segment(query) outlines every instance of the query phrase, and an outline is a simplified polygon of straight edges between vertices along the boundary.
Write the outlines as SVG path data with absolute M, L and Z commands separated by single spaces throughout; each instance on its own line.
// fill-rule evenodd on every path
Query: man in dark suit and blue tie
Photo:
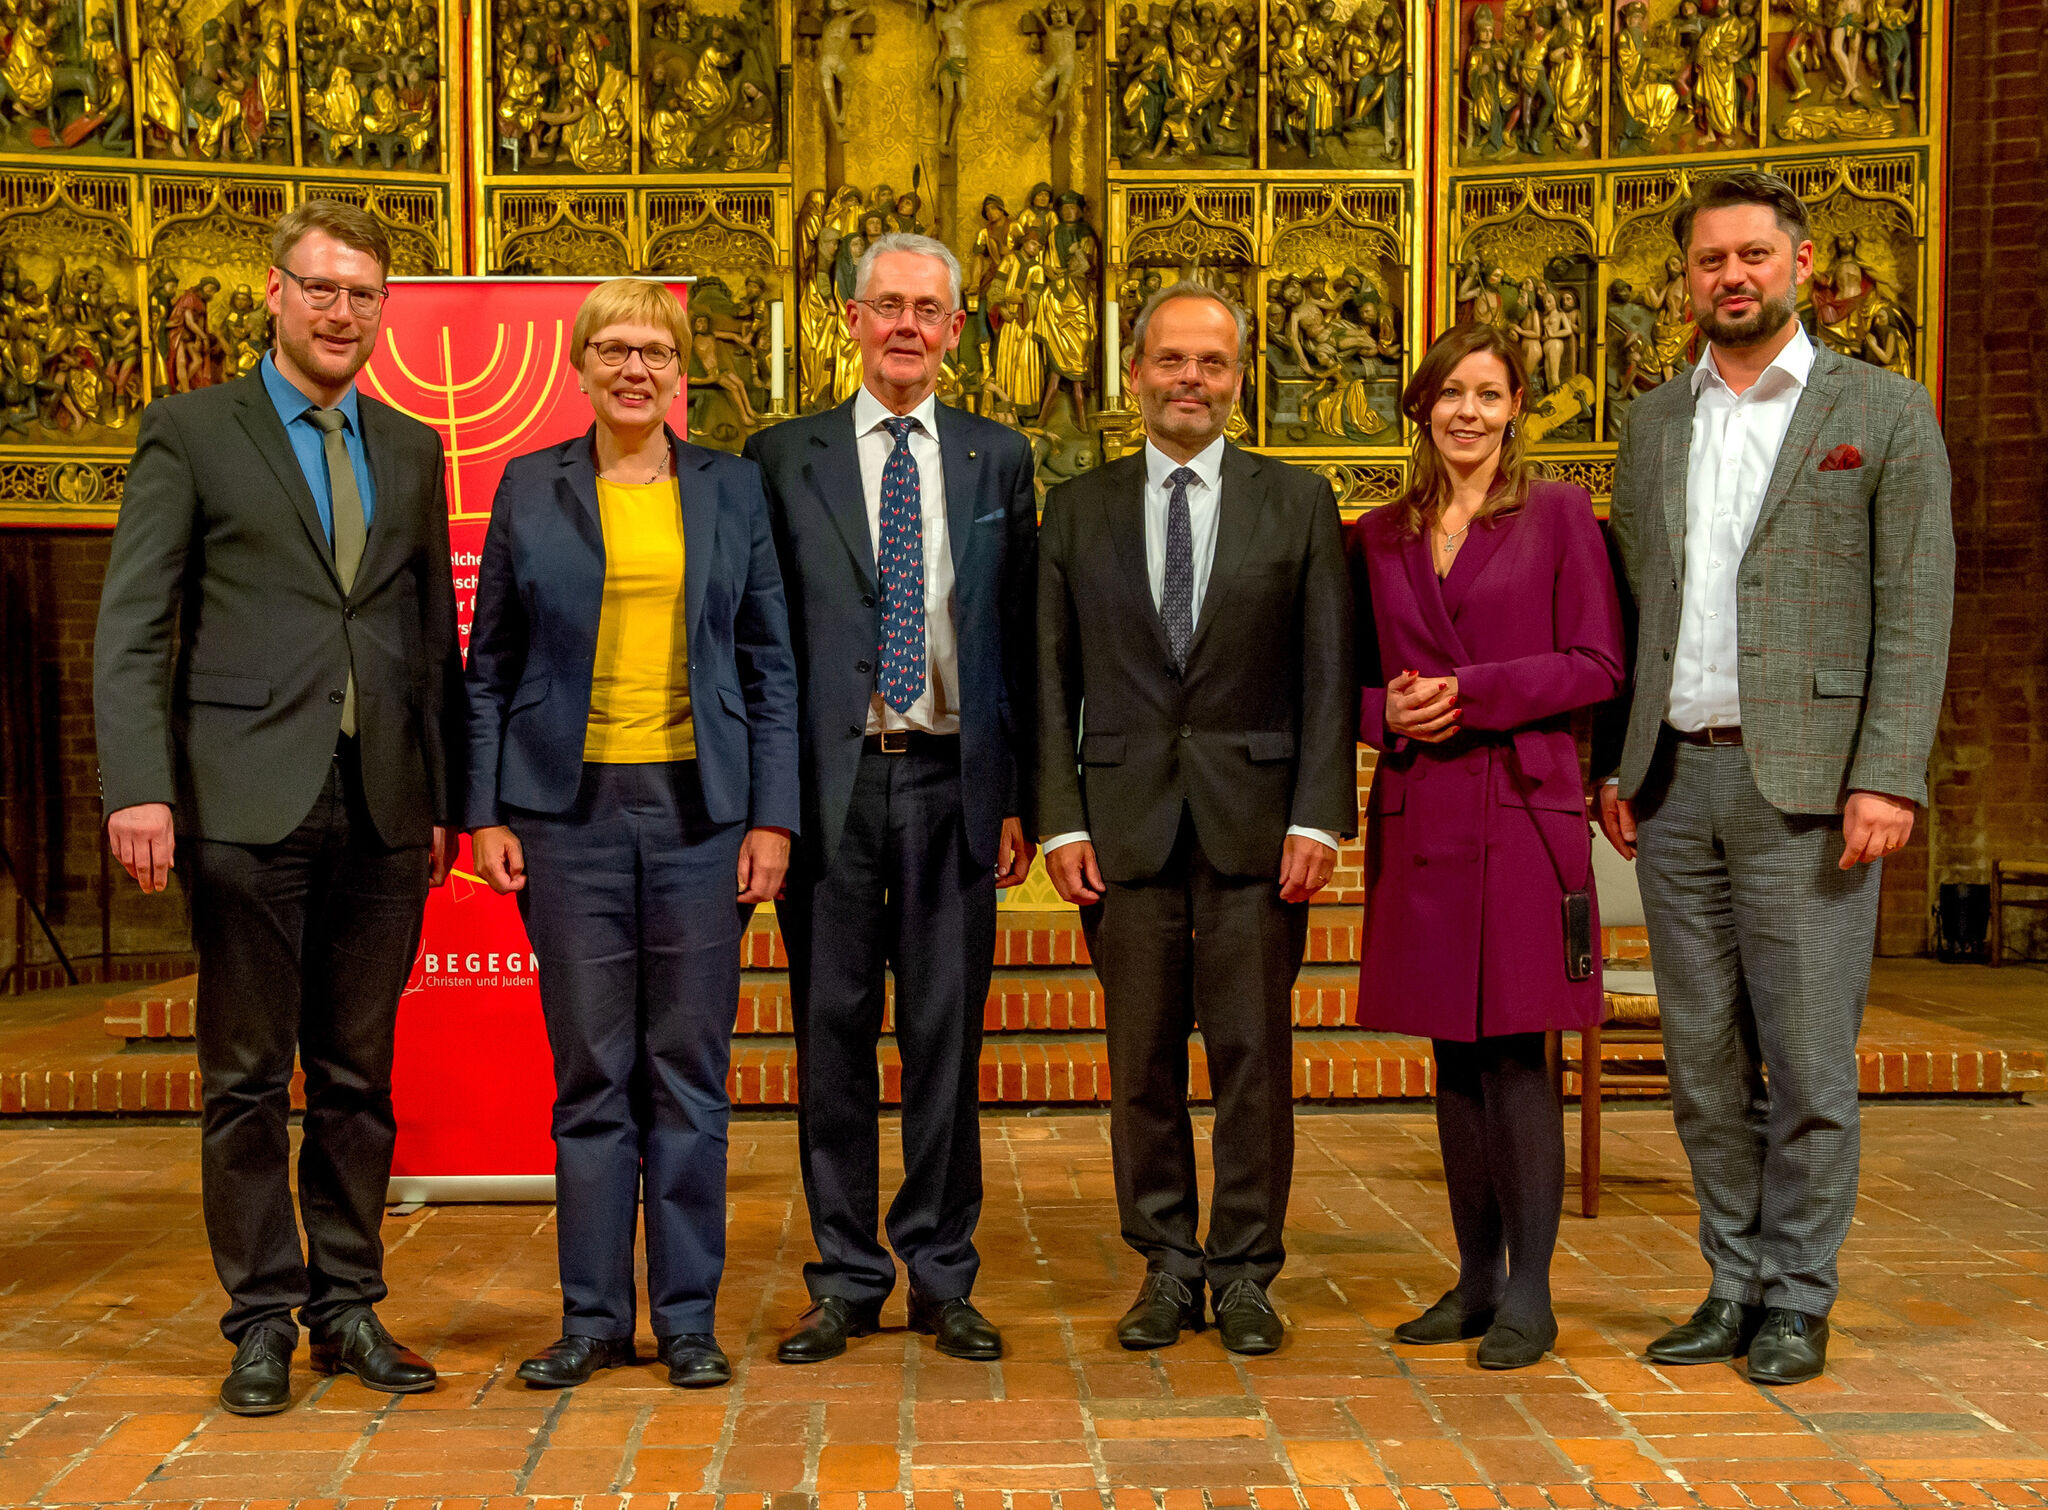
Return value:
M 876 1328 L 900 1257 L 910 1277 L 909 1323 L 952 1357 L 996 1359 L 1002 1338 L 969 1300 L 980 1262 L 973 1240 L 981 1206 L 978 1057 L 994 943 L 996 890 L 1023 882 L 1033 860 L 1035 494 L 1030 446 L 1018 432 L 935 401 L 940 366 L 964 327 L 958 262 L 941 241 L 897 233 L 875 239 L 861 260 L 845 317 L 862 353 L 863 385 L 847 403 L 755 435 L 745 453 L 763 467 L 799 668 L 802 835 L 778 912 L 789 954 L 799 1073 L 800 1159 L 818 1257 L 804 1272 L 813 1303 L 780 1343 L 782 1362 L 820 1362 Z M 879 1042 L 888 969 L 895 973 L 895 1034 L 902 1062 L 904 1180 L 887 1213 L 888 1250 L 879 1239 Z

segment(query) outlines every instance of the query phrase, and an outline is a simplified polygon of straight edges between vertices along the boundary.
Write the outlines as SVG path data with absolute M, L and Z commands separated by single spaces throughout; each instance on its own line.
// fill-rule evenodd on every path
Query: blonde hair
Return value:
M 1511 395 L 1520 400 L 1526 397 L 1527 378 L 1519 348 L 1492 325 L 1469 322 L 1446 331 L 1426 352 L 1403 392 L 1400 408 L 1416 429 L 1409 483 L 1399 502 L 1402 533 L 1412 536 L 1429 533 L 1451 496 L 1450 472 L 1435 444 L 1429 419 L 1438 397 L 1457 366 L 1469 356 L 1483 352 L 1497 357 L 1506 369 Z M 1541 474 L 1531 457 L 1522 415 L 1512 422 L 1499 454 L 1498 469 L 1487 496 L 1474 517 L 1474 522 L 1486 522 L 1518 510 L 1526 500 L 1529 483 Z
M 580 367 L 587 346 L 597 333 L 615 324 L 648 324 L 667 328 L 679 352 L 690 347 L 691 333 L 684 305 L 666 284 L 644 277 L 616 277 L 593 287 L 577 312 L 572 329 L 570 356 L 573 365 Z

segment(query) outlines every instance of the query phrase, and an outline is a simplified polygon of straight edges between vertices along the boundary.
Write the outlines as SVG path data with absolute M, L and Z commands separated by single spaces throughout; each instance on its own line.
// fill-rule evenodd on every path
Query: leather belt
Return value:
M 1697 746 L 1739 746 L 1743 744 L 1742 726 L 1711 726 L 1695 731 L 1683 731 L 1667 724 L 1666 729 L 1677 740 Z
M 957 749 L 959 735 L 939 735 L 913 730 L 891 730 L 865 736 L 863 741 L 864 751 L 888 755 L 903 755 L 914 751 L 930 754 L 945 754 Z

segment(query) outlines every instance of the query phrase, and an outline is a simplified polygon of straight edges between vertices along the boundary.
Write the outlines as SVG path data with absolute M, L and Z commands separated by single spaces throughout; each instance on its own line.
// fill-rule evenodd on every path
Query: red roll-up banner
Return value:
M 541 1017 L 535 961 L 513 898 L 495 895 L 475 874 L 465 836 L 450 881 L 428 897 L 421 947 L 399 1008 L 393 1086 L 397 1131 L 392 1183 L 394 1199 L 547 1198 L 555 1156 L 549 1132 L 553 1090 L 551 1058 Z M 465 653 L 484 536 L 499 479 L 508 460 L 583 433 L 593 421 L 569 357 L 576 312 L 597 279 L 444 278 L 392 280 L 380 345 L 358 379 L 363 391 L 435 429 L 446 447 L 446 483 L 458 617 Z M 680 388 L 669 422 L 682 432 L 686 405 Z M 687 281 L 663 280 L 687 300 Z

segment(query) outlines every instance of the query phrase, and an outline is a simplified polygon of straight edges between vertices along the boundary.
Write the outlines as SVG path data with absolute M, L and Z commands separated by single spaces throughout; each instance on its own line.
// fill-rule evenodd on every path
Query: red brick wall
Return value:
M 10 632 L 6 656 L 42 663 L 51 693 L 36 711 L 9 706 L 8 748 L 29 748 L 36 771 L 33 802 L 10 801 L 6 818 L 7 845 L 31 876 L 31 892 L 45 902 L 61 943 L 74 958 L 97 957 L 101 940 L 99 800 L 91 698 L 92 639 L 111 536 L 104 531 L 0 530 L 0 573 L 9 595 L 28 610 L 25 633 Z M 113 947 L 121 953 L 147 953 L 188 948 L 185 919 L 177 890 L 146 898 L 117 869 L 112 878 Z M 12 884 L 0 877 L 0 965 L 14 959 L 15 896 Z M 47 946 L 31 924 L 30 959 L 48 960 Z
M 1993 858 L 2048 857 L 2048 615 L 2041 606 L 2048 583 L 2048 189 L 2048 0 L 1954 5 L 1949 183 L 1944 425 L 1953 468 L 1958 564 L 1954 635 L 1945 712 L 1934 758 L 1930 843 L 1918 842 L 1887 880 L 1882 944 L 1888 953 L 1922 948 L 1934 887 L 1945 881 L 1988 881 Z M 2008 927 L 2008 940 L 2048 953 L 2048 932 L 2023 916 Z

